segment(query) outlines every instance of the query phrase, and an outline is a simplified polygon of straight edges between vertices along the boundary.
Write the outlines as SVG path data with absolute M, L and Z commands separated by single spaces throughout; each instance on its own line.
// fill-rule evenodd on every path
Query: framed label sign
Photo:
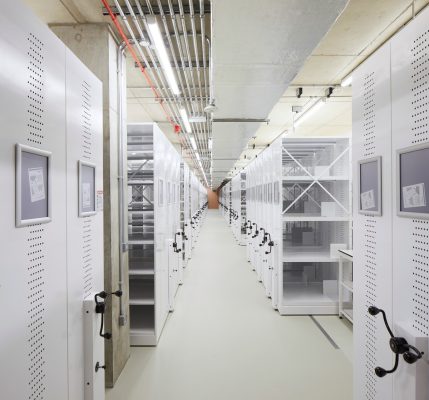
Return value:
M 418 145 L 401 149 L 397 151 L 397 212 L 399 216 L 414 218 L 429 218 L 429 205 L 427 197 L 429 188 L 429 143 Z
M 78 161 L 78 196 L 79 194 L 78 209 L 79 217 L 84 217 L 94 215 L 97 213 L 96 202 L 96 168 L 95 164 L 89 163 L 85 161 Z
M 382 216 L 382 177 L 381 156 L 363 160 L 358 162 L 358 167 L 359 205 L 358 213 L 377 216 Z
M 16 195 L 16 228 L 33 224 L 47 223 L 51 221 L 51 206 L 52 202 L 51 195 L 51 152 L 45 151 L 24 145 L 16 144 L 16 173 L 15 177 L 16 183 L 15 187 Z

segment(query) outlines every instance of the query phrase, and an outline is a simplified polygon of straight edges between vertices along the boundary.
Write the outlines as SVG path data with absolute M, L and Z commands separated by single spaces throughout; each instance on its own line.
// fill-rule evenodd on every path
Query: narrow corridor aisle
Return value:
M 336 317 L 318 317 L 317 321 L 322 325 L 340 347 L 336 350 L 309 316 L 283 317 L 273 310 L 261 286 L 246 260 L 245 248 L 238 246 L 220 212 L 216 210 L 209 210 L 191 261 L 186 269 L 184 283 L 176 296 L 176 309 L 168 319 L 158 347 L 146 348 L 132 348 L 131 357 L 114 389 L 108 391 L 106 400 L 337 400 L 352 400 L 351 332 L 349 327 Z

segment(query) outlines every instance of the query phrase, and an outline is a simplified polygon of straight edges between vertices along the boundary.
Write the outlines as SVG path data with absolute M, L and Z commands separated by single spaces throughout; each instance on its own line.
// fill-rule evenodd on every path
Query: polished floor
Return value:
M 156 348 L 132 348 L 131 357 L 115 387 L 107 392 L 107 400 L 334 400 L 352 400 L 352 335 L 350 325 L 334 316 L 316 317 L 318 322 L 338 346 L 334 347 L 309 316 L 283 317 L 273 310 L 260 284 L 245 258 L 245 248 L 237 245 L 230 230 L 219 211 L 213 210 L 208 213 L 191 261 L 186 269 L 184 285 L 179 289 L 176 299 L 176 310 L 169 317 L 159 344 Z

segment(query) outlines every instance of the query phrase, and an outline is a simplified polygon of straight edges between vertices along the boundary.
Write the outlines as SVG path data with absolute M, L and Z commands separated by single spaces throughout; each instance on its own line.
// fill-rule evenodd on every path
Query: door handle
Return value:
M 252 238 L 256 238 L 257 237 L 259 233 L 258 228 L 256 223 L 253 223 L 253 224 L 256 228 L 255 233 L 252 237 Z
M 379 366 L 375 368 L 375 373 L 378 377 L 382 378 L 388 374 L 392 374 L 397 370 L 399 363 L 399 356 L 402 355 L 404 359 L 408 364 L 412 364 L 416 363 L 420 359 L 421 359 L 424 353 L 419 350 L 415 347 L 411 345 L 409 345 L 405 338 L 401 337 L 395 337 L 388 323 L 385 311 L 374 306 L 370 306 L 368 309 L 369 315 L 376 316 L 381 312 L 385 326 L 390 336 L 389 345 L 391 350 L 395 355 L 395 362 L 393 368 L 389 370 L 387 370 Z
M 269 251 L 265 251 L 265 254 L 270 254 L 272 251 L 272 247 L 274 246 L 274 242 L 271 240 L 271 236 L 270 233 L 268 233 L 269 241 L 268 240 Z

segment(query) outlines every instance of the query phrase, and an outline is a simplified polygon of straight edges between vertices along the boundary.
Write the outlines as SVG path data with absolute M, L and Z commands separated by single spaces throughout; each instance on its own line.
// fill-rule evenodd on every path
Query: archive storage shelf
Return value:
M 127 135 L 128 199 L 127 203 L 128 215 L 129 289 L 130 321 L 130 345 L 156 345 L 159 339 L 169 312 L 174 311 L 174 300 L 179 286 L 183 281 L 183 268 L 187 260 L 191 255 L 191 244 L 196 241 L 207 203 L 207 194 L 203 186 L 183 161 L 178 153 L 156 124 L 148 123 L 128 124 Z
M 127 143 L 128 196 L 128 240 L 129 262 L 129 291 L 130 313 L 130 331 L 132 344 L 153 345 L 157 342 L 155 323 L 155 235 L 154 231 L 155 217 L 154 194 L 155 190 L 154 151 L 154 137 L 156 128 L 150 125 L 128 126 Z
M 282 185 L 281 194 L 282 218 L 281 287 L 282 295 L 278 307 L 281 314 L 336 314 L 338 310 L 338 248 L 348 248 L 351 240 L 351 200 L 349 138 L 323 138 L 295 139 L 282 139 Z
M 282 314 L 336 314 L 338 310 L 338 248 L 349 248 L 351 240 L 351 199 L 349 143 L 349 138 L 278 138 L 251 163 L 245 168 L 246 180 L 246 206 L 247 258 L 257 274 L 258 279 L 264 286 L 266 295 L 271 298 L 272 306 Z
M 245 228 L 246 216 L 246 174 L 242 172 L 233 177 L 231 181 L 227 183 L 222 191 L 222 194 L 226 189 L 227 196 L 229 193 L 230 199 L 230 209 L 228 210 L 227 217 L 231 222 L 231 227 L 234 235 L 237 241 L 240 245 L 246 245 L 246 232 Z
M 245 246 L 246 242 L 246 232 L 247 234 L 246 227 L 247 216 L 246 209 L 246 173 L 241 171 L 240 176 L 240 216 L 241 214 L 240 223 L 240 244 Z
M 169 311 L 171 302 L 176 290 L 174 283 L 179 280 L 176 275 L 179 257 L 171 251 L 176 231 L 180 229 L 179 222 L 180 215 L 179 211 L 180 157 L 156 124 L 129 124 L 127 131 L 128 207 L 129 294 L 130 314 L 130 337 L 132 345 L 156 345 Z

